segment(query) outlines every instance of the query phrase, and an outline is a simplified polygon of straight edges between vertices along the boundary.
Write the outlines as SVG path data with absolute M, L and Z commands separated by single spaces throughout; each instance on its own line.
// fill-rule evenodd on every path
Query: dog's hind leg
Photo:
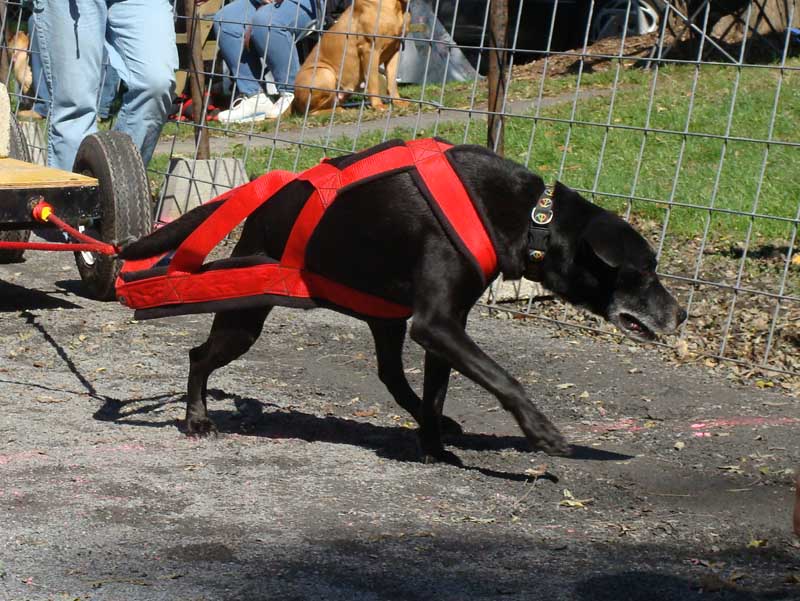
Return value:
M 216 431 L 216 427 L 208 415 L 206 401 L 208 378 L 213 371 L 228 364 L 248 351 L 260 335 L 265 320 L 273 306 L 254 308 L 216 313 L 209 336 L 206 342 L 190 351 L 190 366 L 188 382 L 186 420 L 186 434 L 192 436 L 204 436 Z

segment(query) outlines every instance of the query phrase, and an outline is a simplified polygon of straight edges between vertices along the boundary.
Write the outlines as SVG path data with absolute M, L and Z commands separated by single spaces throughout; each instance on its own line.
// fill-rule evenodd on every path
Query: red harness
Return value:
M 340 284 L 310 271 L 305 266 L 306 245 L 327 208 L 334 203 L 341 188 L 397 169 L 414 168 L 430 192 L 430 196 L 479 267 L 484 283 L 488 284 L 498 271 L 496 254 L 483 223 L 460 179 L 444 154 L 451 145 L 432 139 L 421 139 L 394 146 L 368 156 L 340 170 L 326 161 L 298 175 L 283 171 L 274 171 L 217 198 L 226 200 L 177 249 L 166 271 L 153 269 L 163 256 L 135 261 L 126 261 L 116 283 L 117 297 L 121 303 L 140 311 L 162 307 L 162 311 L 140 313 L 143 318 L 190 312 L 214 312 L 224 307 L 223 301 L 252 298 L 252 304 L 287 304 L 294 306 L 310 300 L 309 306 L 332 305 L 360 315 L 379 318 L 408 318 L 412 313 L 411 308 Z M 214 269 L 214 263 L 204 264 L 207 255 L 234 228 L 285 185 L 294 180 L 308 181 L 314 188 L 294 224 L 279 263 L 267 258 L 248 257 L 247 266 L 235 266 L 234 258 L 222 269 Z M 258 298 L 270 298 L 259 303 Z

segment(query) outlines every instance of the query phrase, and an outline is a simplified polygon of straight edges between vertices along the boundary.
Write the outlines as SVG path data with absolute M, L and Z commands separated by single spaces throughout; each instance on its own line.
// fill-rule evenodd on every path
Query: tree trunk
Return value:
M 205 127 L 205 87 L 204 64 L 202 56 L 202 47 L 203 41 L 198 33 L 199 29 L 199 20 L 196 13 L 196 5 L 194 0 L 184 0 L 184 10 L 187 21 L 188 41 L 190 52 L 189 68 L 193 118 L 195 125 L 196 158 L 201 160 L 210 159 L 210 149 L 207 131 Z
M 489 48 L 488 93 L 487 146 L 502 156 L 504 152 L 504 116 L 499 112 L 503 109 L 506 93 L 506 88 L 508 57 L 507 47 L 508 17 L 508 0 L 491 0 L 489 31 Z

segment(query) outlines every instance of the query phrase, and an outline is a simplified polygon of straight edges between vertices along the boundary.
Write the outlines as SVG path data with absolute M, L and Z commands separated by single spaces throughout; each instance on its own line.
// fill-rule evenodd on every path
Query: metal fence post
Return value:
M 491 0 L 492 5 L 490 13 L 489 36 L 488 103 L 487 128 L 487 146 L 499 154 L 504 155 L 504 116 L 501 111 L 504 104 L 506 92 L 508 54 L 507 50 L 508 16 L 508 0 Z

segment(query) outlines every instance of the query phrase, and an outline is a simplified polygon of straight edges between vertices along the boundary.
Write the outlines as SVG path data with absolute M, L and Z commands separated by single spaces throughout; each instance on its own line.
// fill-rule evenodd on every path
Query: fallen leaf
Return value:
M 748 543 L 747 548 L 762 548 L 766 546 L 767 544 L 767 540 L 763 539 L 753 539 Z
M 353 412 L 353 415 L 360 417 L 370 417 L 375 416 L 378 412 L 377 408 L 371 408 L 364 410 L 357 410 Z
M 674 445 L 674 449 L 676 450 L 680 450 L 684 449 L 686 445 L 685 442 L 681 441 L 677 441 Z
M 581 499 L 576 499 L 571 491 L 564 489 L 563 492 L 564 499 L 559 502 L 559 506 L 574 508 L 585 508 L 589 504 L 593 502 L 593 498 Z
M 490 524 L 496 522 L 495 518 L 482 518 L 471 516 L 465 516 L 464 521 L 476 523 L 481 524 Z
M 538 478 L 544 476 L 547 472 L 547 464 L 541 464 L 532 468 L 525 469 L 523 473 L 527 476 L 534 478 Z
M 36 397 L 36 402 L 49 404 L 56 403 L 61 403 L 65 402 L 65 399 L 59 399 L 46 395 Z
M 557 389 L 566 389 L 574 387 L 576 385 L 573 383 L 563 383 L 556 386 Z

